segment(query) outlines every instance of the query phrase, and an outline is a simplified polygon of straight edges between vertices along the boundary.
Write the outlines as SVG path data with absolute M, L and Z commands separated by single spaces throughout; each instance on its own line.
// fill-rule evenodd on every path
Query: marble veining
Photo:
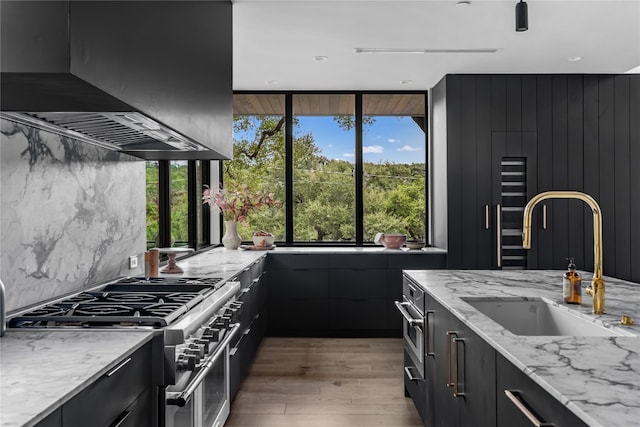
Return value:
M 639 284 L 606 277 L 606 315 L 591 315 L 592 303 L 591 297 L 584 295 L 582 306 L 562 305 L 562 271 L 477 271 L 439 270 L 423 271 L 413 270 L 406 272 L 432 296 L 490 344 L 512 363 L 528 375 L 554 397 L 591 426 L 624 427 L 640 424 L 640 308 L 638 294 Z M 519 336 L 513 334 L 463 301 L 462 297 L 514 297 L 519 296 L 533 298 L 543 297 L 560 304 L 579 315 L 613 328 L 622 328 L 636 336 L 594 337 L 540 336 Z M 629 327 L 619 326 L 621 314 L 630 315 L 637 324 Z M 592 275 L 587 272 L 582 272 L 584 287 Z
M 103 375 L 125 356 L 133 352 L 153 337 L 153 333 L 148 331 L 108 331 L 104 330 L 26 331 L 13 329 L 0 339 L 0 424 L 4 427 L 32 426 L 43 419 L 53 411 L 76 395 L 79 391 Z
M 136 158 L 2 119 L 0 139 L 0 205 L 2 245 L 0 255 L 2 279 L 7 288 L 7 310 L 12 311 L 49 299 L 86 288 L 122 275 L 134 275 L 142 272 L 143 264 L 136 270 L 128 270 L 128 255 L 142 256 L 145 249 L 145 163 Z

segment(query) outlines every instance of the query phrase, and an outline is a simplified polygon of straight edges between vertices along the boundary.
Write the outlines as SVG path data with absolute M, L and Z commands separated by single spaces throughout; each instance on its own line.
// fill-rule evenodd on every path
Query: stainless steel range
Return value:
M 163 349 L 152 357 L 160 359 L 164 368 L 164 378 L 160 394 L 165 403 L 159 417 L 161 425 L 186 427 L 197 426 L 213 427 L 224 424 L 229 412 L 229 352 L 228 345 L 238 333 L 240 328 L 238 321 L 242 308 L 242 301 L 237 299 L 240 289 L 240 282 L 224 282 L 219 278 L 212 277 L 194 278 L 175 278 L 171 277 L 149 278 L 126 278 L 31 309 L 10 319 L 8 324 L 9 328 L 102 328 L 126 330 L 133 328 L 156 330 L 162 335 Z

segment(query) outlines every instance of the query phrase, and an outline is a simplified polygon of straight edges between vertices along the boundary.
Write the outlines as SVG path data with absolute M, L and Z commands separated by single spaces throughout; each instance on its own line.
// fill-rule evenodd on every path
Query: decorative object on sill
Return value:
M 266 250 L 271 250 L 276 248 L 276 245 L 265 246 L 247 245 L 240 245 L 240 249 L 247 250 L 257 251 Z
M 406 234 L 386 233 L 377 233 L 374 239 L 374 243 L 383 245 L 387 249 L 400 249 L 402 245 L 406 242 L 407 238 Z
M 221 240 L 224 247 L 229 250 L 235 250 L 239 248 L 242 242 L 242 239 L 238 232 L 237 227 L 237 221 L 233 220 L 226 220 L 225 223 L 225 233 Z
M 226 225 L 226 230 L 225 235 L 221 240 L 226 249 L 237 249 L 242 241 L 237 231 L 237 222 L 244 223 L 247 219 L 250 212 L 261 208 L 265 206 L 280 206 L 281 202 L 275 199 L 274 193 L 270 193 L 250 190 L 247 184 L 237 185 L 230 183 L 227 189 L 212 190 L 205 184 L 202 198 L 203 204 L 207 204 L 222 215 Z M 240 188 L 236 191 L 229 190 L 229 188 Z M 239 240 L 236 245 L 236 235 Z M 234 225 L 229 223 L 234 221 Z
M 166 253 L 168 257 L 168 261 L 166 267 L 161 270 L 160 273 L 171 274 L 176 274 L 183 273 L 183 270 L 176 264 L 176 260 L 175 258 L 178 253 L 193 252 L 194 248 L 180 247 L 177 248 L 171 247 L 169 248 L 157 248 L 158 253 Z
M 254 244 L 256 248 L 267 248 L 273 246 L 275 239 L 273 234 L 262 230 L 253 233 L 252 239 Z
M 526 2 L 521 0 L 516 4 L 515 12 L 516 28 L 515 28 L 517 32 L 522 32 L 528 30 L 528 6 Z
M 417 250 L 421 249 L 425 246 L 425 242 L 424 241 L 414 240 L 408 240 L 405 242 L 405 246 L 410 250 Z

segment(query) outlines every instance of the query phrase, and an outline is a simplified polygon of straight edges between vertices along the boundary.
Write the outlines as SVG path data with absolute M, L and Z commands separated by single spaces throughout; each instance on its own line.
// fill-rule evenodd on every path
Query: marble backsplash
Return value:
M 0 141 L 0 276 L 7 289 L 6 309 L 12 311 L 79 290 L 121 276 L 141 274 L 144 262 L 146 216 L 145 211 L 145 161 L 0 118 L 1 130 Z M 129 255 L 138 255 L 139 267 L 133 270 L 128 269 Z

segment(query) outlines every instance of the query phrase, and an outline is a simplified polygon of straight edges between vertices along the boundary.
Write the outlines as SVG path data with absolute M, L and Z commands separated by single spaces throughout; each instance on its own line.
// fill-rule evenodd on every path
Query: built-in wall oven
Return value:
M 425 300 L 424 291 L 407 277 L 403 277 L 403 301 L 395 301 L 395 305 L 402 315 L 403 319 L 404 376 L 405 396 L 411 397 L 423 421 L 427 426 L 426 399 L 425 356 Z

